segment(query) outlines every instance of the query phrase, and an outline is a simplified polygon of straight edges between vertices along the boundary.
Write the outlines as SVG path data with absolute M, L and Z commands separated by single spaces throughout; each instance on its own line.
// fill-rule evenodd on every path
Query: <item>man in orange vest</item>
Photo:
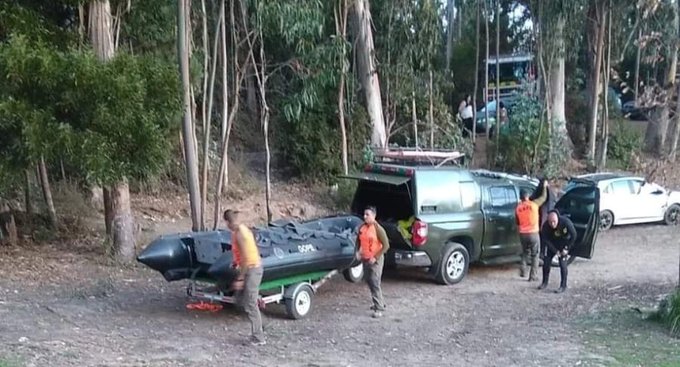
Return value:
M 388 238 L 384 229 L 376 220 L 377 209 L 372 206 L 368 206 L 363 212 L 364 224 L 360 225 L 357 241 L 359 245 L 359 250 L 357 255 L 363 264 L 365 278 L 371 293 L 373 304 L 372 309 L 374 318 L 380 318 L 385 309 L 381 286 L 381 279 L 384 262 L 384 255 L 389 248 L 389 243 Z
M 227 223 L 228 227 L 231 231 L 231 242 L 234 261 L 234 266 L 238 272 L 237 278 L 232 285 L 237 294 L 238 303 L 245 311 L 251 324 L 251 335 L 249 342 L 254 346 L 266 344 L 263 329 L 260 311 L 258 306 L 259 288 L 263 275 L 263 269 L 260 256 L 253 233 L 248 227 L 240 222 L 239 217 L 239 212 L 231 210 L 226 210 L 223 215 L 224 219 Z
M 531 266 L 528 280 L 533 281 L 537 280 L 538 263 L 538 257 L 540 242 L 539 209 L 545 200 L 546 196 L 547 182 L 544 181 L 542 187 L 542 194 L 533 201 L 529 199 L 529 193 L 522 189 L 520 193 L 521 201 L 515 211 L 519 234 L 522 247 L 522 254 L 520 268 L 520 277 L 524 278 L 526 274 L 527 258 L 531 256 Z

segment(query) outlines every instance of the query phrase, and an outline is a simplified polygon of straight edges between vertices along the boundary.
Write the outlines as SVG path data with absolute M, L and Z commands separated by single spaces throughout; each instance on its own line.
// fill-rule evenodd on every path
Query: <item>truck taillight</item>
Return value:
M 412 226 L 412 237 L 411 241 L 414 246 L 420 246 L 424 245 L 427 241 L 428 229 L 427 223 L 423 222 L 417 219 Z

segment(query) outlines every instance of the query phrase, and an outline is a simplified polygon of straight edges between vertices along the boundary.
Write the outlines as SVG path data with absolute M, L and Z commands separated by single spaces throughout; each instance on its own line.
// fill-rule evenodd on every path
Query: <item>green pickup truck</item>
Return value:
M 515 209 L 519 201 L 519 193 L 522 188 L 532 191 L 537 187 L 538 182 L 527 177 L 480 170 L 469 170 L 455 166 L 419 165 L 383 163 L 372 163 L 359 173 L 343 177 L 358 180 L 351 207 L 353 213 L 360 215 L 367 204 L 376 206 L 378 219 L 388 234 L 391 248 L 386 257 L 386 264 L 393 266 L 418 267 L 426 269 L 428 274 L 439 284 L 449 285 L 458 283 L 465 277 L 470 263 L 496 264 L 517 262 L 520 258 L 521 248 L 516 224 Z M 555 206 L 562 214 L 571 218 L 578 232 L 577 242 L 570 255 L 585 258 L 592 258 L 598 228 L 599 190 L 595 187 L 577 187 L 563 194 Z

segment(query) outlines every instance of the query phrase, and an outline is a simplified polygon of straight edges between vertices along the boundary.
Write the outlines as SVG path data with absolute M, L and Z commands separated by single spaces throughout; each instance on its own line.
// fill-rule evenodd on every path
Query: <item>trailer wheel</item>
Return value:
M 314 291 L 310 285 L 305 283 L 299 283 L 288 288 L 285 292 L 290 294 L 285 300 L 286 312 L 288 316 L 293 319 L 300 319 L 305 317 L 311 309 L 313 302 Z
M 343 271 L 343 275 L 346 280 L 352 283 L 356 283 L 360 282 L 363 278 L 364 276 L 364 272 L 363 265 L 364 264 L 360 263 L 359 264 L 352 267 L 348 268 Z

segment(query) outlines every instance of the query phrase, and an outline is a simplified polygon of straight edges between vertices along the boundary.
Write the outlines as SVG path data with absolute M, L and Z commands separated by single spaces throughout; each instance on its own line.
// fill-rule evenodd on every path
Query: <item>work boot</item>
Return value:
M 548 284 L 546 283 L 548 282 L 542 282 L 537 288 L 538 290 L 542 290 L 546 288 Z
M 566 286 L 563 286 L 559 287 L 556 291 L 555 289 L 555 293 L 561 293 L 565 292 L 567 287 Z

